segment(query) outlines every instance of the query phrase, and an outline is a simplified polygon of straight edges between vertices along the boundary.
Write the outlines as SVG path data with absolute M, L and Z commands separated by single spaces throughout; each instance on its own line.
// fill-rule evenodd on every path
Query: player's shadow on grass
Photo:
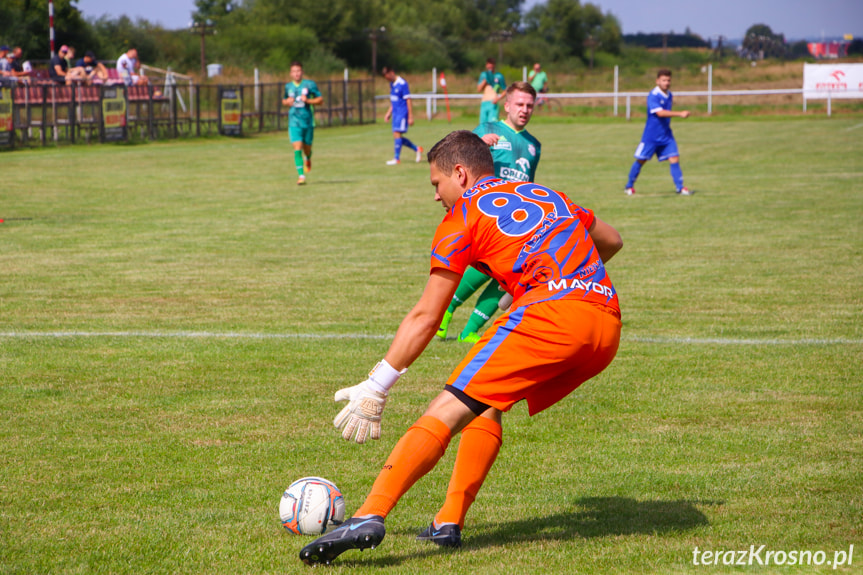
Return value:
M 705 515 L 697 509 L 696 504 L 719 504 L 717 502 L 677 500 L 673 501 L 656 500 L 642 501 L 624 497 L 594 497 L 579 499 L 575 510 L 542 517 L 533 517 L 500 524 L 464 541 L 472 547 L 497 546 L 504 542 L 508 543 L 555 539 L 559 540 L 641 534 L 658 534 L 692 529 L 709 523 Z
M 721 501 L 660 500 L 644 501 L 623 497 L 594 497 L 577 500 L 575 510 L 545 516 L 525 518 L 504 523 L 469 526 L 464 536 L 463 551 L 474 549 L 537 541 L 586 539 L 601 537 L 644 534 L 657 535 L 668 532 L 678 532 L 710 524 L 707 518 L 695 505 L 720 505 Z M 427 550 L 418 553 L 414 552 L 384 556 L 366 563 L 356 556 L 345 559 L 344 564 L 390 566 L 423 557 L 454 551 L 428 544 Z

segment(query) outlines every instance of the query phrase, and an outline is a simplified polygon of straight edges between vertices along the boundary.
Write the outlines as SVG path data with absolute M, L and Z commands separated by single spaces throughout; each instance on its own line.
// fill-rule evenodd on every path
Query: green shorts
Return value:
M 305 145 L 311 146 L 313 144 L 314 132 L 314 127 L 301 127 L 289 126 L 289 136 L 291 143 L 297 142 L 301 142 Z
M 498 104 L 488 101 L 481 102 L 479 123 L 496 122 L 499 118 L 499 113 Z

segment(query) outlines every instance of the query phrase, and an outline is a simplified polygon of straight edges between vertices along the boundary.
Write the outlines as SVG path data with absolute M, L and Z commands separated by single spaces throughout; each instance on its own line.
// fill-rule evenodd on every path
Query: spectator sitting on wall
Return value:
M 51 58 L 49 66 L 49 76 L 51 80 L 57 84 L 64 85 L 69 85 L 73 83 L 77 80 L 83 80 L 84 76 L 84 69 L 74 68 L 70 69 L 69 62 L 74 56 L 74 48 L 64 45 L 62 45 L 57 55 Z
M 7 58 L 7 54 L 9 53 L 9 47 L 5 45 L 0 46 L 0 77 L 12 77 L 12 69 L 11 64 Z
M 75 62 L 75 48 L 69 45 L 66 55 L 67 64 L 66 83 L 68 84 L 79 83 L 86 80 L 86 73 L 83 67 L 78 66 Z
M 138 73 L 140 66 L 138 59 L 138 54 L 136 48 L 131 48 L 117 59 L 116 68 L 120 77 L 126 86 L 143 85 L 147 85 L 149 82 L 147 77 Z
M 49 78 L 55 83 L 65 85 L 68 67 L 68 63 L 66 59 L 66 55 L 68 51 L 68 46 L 62 45 L 57 54 L 51 57 L 49 65 Z
M 16 46 L 7 57 L 10 61 L 12 77 L 15 77 L 18 82 L 25 83 L 29 83 L 29 77 L 32 71 L 32 68 L 29 62 L 24 62 L 22 56 L 22 50 L 20 46 Z
M 76 66 L 84 70 L 86 84 L 101 84 L 108 80 L 108 72 L 104 65 L 97 60 L 93 51 L 87 51 L 84 57 L 78 60 Z

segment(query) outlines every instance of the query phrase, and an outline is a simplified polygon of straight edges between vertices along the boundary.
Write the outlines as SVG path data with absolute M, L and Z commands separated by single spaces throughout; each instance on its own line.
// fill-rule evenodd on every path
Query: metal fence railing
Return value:
M 279 131 L 287 128 L 289 109 L 281 104 L 285 84 L 194 85 L 172 84 L 127 87 L 123 85 L 67 86 L 43 83 L 0 86 L 0 146 L 41 146 L 68 143 L 119 140 L 155 140 L 224 134 L 242 134 Z M 372 79 L 317 81 L 325 102 L 315 108 L 316 126 L 328 126 L 372 123 L 377 121 Z M 230 95 L 230 102 L 226 104 L 226 94 Z
M 714 103 L 733 98 L 751 105 L 774 105 L 778 103 L 800 103 L 803 112 L 807 111 L 808 102 L 812 100 L 825 100 L 827 116 L 831 115 L 833 102 L 838 101 L 831 92 L 827 91 L 815 96 L 809 95 L 804 89 L 788 89 L 713 90 L 705 91 L 674 91 L 675 100 L 706 105 L 708 115 L 713 113 Z M 586 92 L 584 93 L 543 93 L 541 97 L 543 102 L 552 103 L 559 107 L 569 105 L 603 106 L 610 107 L 614 118 L 621 114 L 618 108 L 624 108 L 623 114 L 627 120 L 631 119 L 633 106 L 639 107 L 643 115 L 643 104 L 649 92 Z M 427 93 L 414 93 L 409 97 L 417 102 L 416 106 L 425 108 L 426 118 L 430 120 L 438 115 L 440 107 L 444 101 L 454 106 L 475 105 L 479 107 L 480 94 L 457 93 L 453 94 Z M 376 96 L 381 100 L 388 99 L 388 96 Z

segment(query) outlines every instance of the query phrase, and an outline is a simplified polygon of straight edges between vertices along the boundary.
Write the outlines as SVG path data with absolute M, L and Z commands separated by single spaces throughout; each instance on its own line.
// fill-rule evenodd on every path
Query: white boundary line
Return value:
M 319 340 L 389 340 L 393 338 L 392 334 L 387 335 L 358 333 L 335 334 L 289 333 L 210 332 L 204 331 L 109 331 L 99 332 L 77 331 L 14 331 L 12 332 L 0 332 L 0 338 L 14 339 L 45 338 L 175 338 L 202 339 L 280 339 L 285 340 L 296 339 Z M 845 338 L 803 338 L 799 339 L 717 338 L 669 337 L 630 336 L 623 335 L 622 342 L 683 345 L 723 345 L 768 346 L 831 345 L 863 345 L 863 339 Z
M 781 339 L 771 338 L 767 339 L 747 338 L 702 338 L 680 337 L 658 337 L 624 336 L 621 340 L 639 343 L 709 345 L 778 346 L 813 345 L 863 345 L 863 339 L 841 338 L 823 338 Z
M 233 339 L 306 339 L 318 340 L 339 339 L 361 339 L 377 340 L 392 339 L 393 335 L 357 334 L 359 333 L 339 334 L 286 333 L 281 334 L 234 332 L 162 331 L 109 331 L 105 332 L 63 331 L 37 332 L 25 331 L 21 332 L 0 332 L 0 338 L 95 338 L 99 337 L 114 338 L 146 338 Z

